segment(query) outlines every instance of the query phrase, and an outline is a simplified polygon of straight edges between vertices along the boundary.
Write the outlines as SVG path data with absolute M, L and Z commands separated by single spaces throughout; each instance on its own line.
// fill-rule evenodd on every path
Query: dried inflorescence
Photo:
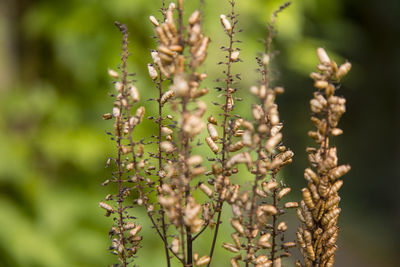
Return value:
M 153 63 L 148 65 L 150 77 L 157 82 L 159 92 L 159 115 L 155 120 L 159 128 L 158 140 L 159 150 L 157 157 L 159 161 L 158 183 L 156 187 L 157 197 L 160 207 L 161 220 L 152 220 L 154 228 L 161 229 L 159 233 L 164 242 L 166 253 L 169 249 L 172 254 L 186 266 L 191 266 L 195 264 L 199 266 L 208 264 L 210 257 L 206 255 L 201 257 L 193 251 L 193 241 L 202 232 L 203 226 L 208 224 L 212 217 L 210 203 L 199 204 L 192 195 L 197 187 L 191 182 L 204 174 L 206 170 L 202 164 L 203 160 L 202 156 L 191 154 L 192 147 L 196 145 L 194 141 L 200 133 L 206 126 L 202 118 L 208 106 L 198 98 L 208 93 L 208 89 L 200 86 L 201 82 L 208 76 L 204 73 L 199 73 L 195 71 L 206 58 L 208 45 L 210 38 L 203 35 L 199 11 L 194 11 L 189 18 L 186 28 L 182 20 L 183 6 L 182 1 L 178 1 L 178 5 L 171 3 L 164 13 L 164 21 L 160 23 L 153 15 L 150 19 L 155 27 L 158 43 L 158 49 L 152 52 Z M 163 108 L 169 102 L 174 115 L 169 114 L 165 116 Z M 212 195 L 211 189 L 200 183 L 198 187 L 209 195 Z M 162 86 L 166 79 L 171 82 L 167 91 L 163 92 Z M 166 235 L 171 223 L 176 230 L 170 229 L 170 233 Z M 172 120 L 172 125 L 165 124 L 167 120 Z M 169 266 L 169 258 L 167 253 L 168 264 Z
M 336 241 L 338 234 L 337 220 L 341 210 L 339 206 L 340 199 L 338 192 L 344 182 L 338 179 L 350 170 L 350 165 L 338 165 L 338 161 L 336 147 L 329 145 L 330 137 L 340 135 L 343 131 L 337 127 L 339 121 L 345 110 L 345 98 L 334 95 L 341 77 L 346 76 L 352 65 L 348 62 L 339 66 L 329 58 L 324 49 L 318 47 L 317 54 L 319 59 L 318 72 L 311 73 L 311 77 L 317 90 L 314 94 L 314 98 L 309 102 L 313 113 L 311 120 L 316 127 L 316 131 L 310 131 L 309 135 L 319 147 L 315 148 L 311 147 L 307 148 L 308 156 L 311 167 L 305 170 L 304 176 L 309 186 L 302 189 L 302 198 L 297 214 L 302 224 L 298 229 L 297 236 L 299 247 L 304 259 L 305 266 L 333 266 L 335 253 L 337 248 Z M 302 266 L 298 261 L 296 266 Z
M 278 107 L 275 101 L 276 95 L 284 92 L 282 87 L 271 88 L 269 75 L 270 53 L 270 46 L 274 32 L 274 24 L 277 13 L 289 4 L 286 4 L 273 14 L 272 20 L 268 27 L 268 33 L 265 43 L 265 51 L 257 59 L 262 80 L 260 86 L 253 86 L 249 89 L 258 99 L 259 104 L 253 104 L 252 109 L 253 120 L 245 120 L 241 118 L 231 122 L 232 137 L 241 137 L 238 141 L 231 140 L 228 150 L 232 152 L 241 151 L 233 155 L 229 156 L 225 166 L 229 172 L 239 164 L 244 163 L 249 171 L 254 177 L 250 190 L 245 189 L 229 180 L 229 175 L 220 175 L 223 199 L 231 205 L 233 213 L 231 224 L 235 231 L 232 235 L 233 242 L 224 242 L 223 247 L 236 254 L 231 260 L 231 266 L 239 266 L 239 262 L 243 261 L 246 266 L 280 266 L 282 257 L 290 256 L 288 249 L 295 246 L 295 242 L 285 242 L 283 237 L 288 227 L 284 221 L 279 221 L 279 216 L 283 215 L 287 209 L 297 207 L 297 203 L 288 202 L 283 205 L 280 201 L 290 192 L 290 188 L 277 181 L 277 174 L 283 167 L 292 162 L 293 152 L 282 145 L 282 135 L 281 130 L 283 126 L 279 118 Z M 229 34 L 230 25 L 229 21 L 225 21 L 225 16 L 221 16 L 221 21 L 225 29 Z
M 127 69 L 128 47 L 128 35 L 125 25 L 116 24 L 123 34 L 121 71 L 109 70 L 109 74 L 115 81 L 114 106 L 112 112 L 102 115 L 105 120 L 114 119 L 114 133 L 109 133 L 117 148 L 117 156 L 108 160 L 107 165 L 113 164 L 112 178 L 102 184 L 116 184 L 117 193 L 108 195 L 99 205 L 106 212 L 106 216 L 114 215 L 114 224 L 109 234 L 112 240 L 111 251 L 119 257 L 121 263 L 114 266 L 128 266 L 132 261 L 143 237 L 139 236 L 142 227 L 134 222 L 129 210 L 136 206 L 143 206 L 154 228 L 164 245 L 167 266 L 171 266 L 171 260 L 174 256 L 184 267 L 211 265 L 220 225 L 223 205 L 229 205 L 233 211 L 230 220 L 233 231 L 230 242 L 223 242 L 222 247 L 235 254 L 230 260 L 231 266 L 281 267 L 282 258 L 290 256 L 289 249 L 296 246 L 296 242 L 286 241 L 285 236 L 288 226 L 281 216 L 291 209 L 297 209 L 297 214 L 302 223 L 297 233 L 298 241 L 306 266 L 332 266 L 336 249 L 338 206 L 340 199 L 337 193 L 343 183 L 339 178 L 351 169 L 348 165 L 337 166 L 336 148 L 329 145 L 329 137 L 341 134 L 342 130 L 337 127 L 339 119 L 345 111 L 345 100 L 334 95 L 337 83 L 350 69 L 350 62 L 338 67 L 321 48 L 317 51 L 321 64 L 317 66 L 320 72 L 311 74 L 318 89 L 310 103 L 313 114 L 312 120 L 318 130 L 309 132 L 320 148 L 308 148 L 309 158 L 312 168 L 307 168 L 304 174 L 309 186 L 302 190 L 303 199 L 300 203 L 284 201 L 291 190 L 278 175 L 284 167 L 292 162 L 293 152 L 282 144 L 282 124 L 275 99 L 284 92 L 283 87 L 271 85 L 270 62 L 274 54 L 270 52 L 275 31 L 274 27 L 277 14 L 290 4 L 285 4 L 273 13 L 264 44 L 266 50 L 256 57 L 261 79 L 259 84 L 251 87 L 250 91 L 258 101 L 251 106 L 252 118 L 247 119 L 235 113 L 235 103 L 241 100 L 236 94 L 241 76 L 233 71 L 233 65 L 241 61 L 237 35 L 241 30 L 237 30 L 238 16 L 235 12 L 235 1 L 229 1 L 232 11 L 227 15 L 221 15 L 220 20 L 224 33 L 228 37 L 229 45 L 220 47 L 227 59 L 217 64 L 224 66 L 224 77 L 217 79 L 218 98 L 223 100 L 211 102 L 220 108 L 220 113 L 204 118 L 208 105 L 199 99 L 208 93 L 208 89 L 201 86 L 201 82 L 207 78 L 207 74 L 197 72 L 206 57 L 210 38 L 204 35 L 202 29 L 202 11 L 195 11 L 189 16 L 186 25 L 183 20 L 183 0 L 178 0 L 177 5 L 171 2 L 167 8 L 162 0 L 162 21 L 150 16 L 156 35 L 157 49 L 151 52 L 153 62 L 147 66 L 149 75 L 157 89 L 157 97 L 150 99 L 158 104 L 158 114 L 147 118 L 156 124 L 157 133 L 146 139 L 134 140 L 133 131 L 144 118 L 144 106 L 135 107 L 140 99 L 139 92 L 129 77 Z M 207 229 L 214 231 L 209 254 L 202 256 L 195 252 L 194 241 Z M 207 169 L 202 156 L 192 151 L 197 146 L 209 148 L 211 169 Z M 246 171 L 252 178 L 249 187 L 243 184 L 240 179 Z M 156 144 L 156 152 L 143 153 L 147 144 Z M 202 202 L 194 197 L 195 191 L 201 191 L 207 199 Z M 203 130 L 209 132 L 204 141 L 198 138 Z
M 146 197 L 143 192 L 141 183 L 144 179 L 140 172 L 146 164 L 142 159 L 144 152 L 144 147 L 141 141 L 137 142 L 133 140 L 132 134 L 137 125 L 142 122 L 145 110 L 143 106 L 137 107 L 134 113 L 135 104 L 140 100 L 139 91 L 128 77 L 133 75 L 128 73 L 127 69 L 128 49 L 128 33 L 125 25 L 121 25 L 116 21 L 115 25 L 119 28 L 123 35 L 121 64 L 119 72 L 113 70 L 109 70 L 109 74 L 114 80 L 115 92 L 111 95 L 115 97 L 112 113 L 107 113 L 102 116 L 104 120 L 114 119 L 114 133 L 108 133 L 116 144 L 117 148 L 117 154 L 115 158 L 110 158 L 107 162 L 107 166 L 114 162 L 115 167 L 112 173 L 112 178 L 105 181 L 102 185 L 117 184 L 118 193 L 107 195 L 105 201 L 100 202 L 99 206 L 106 211 L 106 216 L 114 215 L 114 224 L 109 233 L 112 243 L 109 249 L 119 257 L 120 263 L 114 266 L 126 266 L 132 261 L 137 250 L 140 246 L 140 242 L 142 238 L 139 234 L 142 228 L 141 226 L 133 222 L 133 217 L 129 215 L 128 210 L 135 205 L 141 205 L 147 201 Z M 133 205 L 126 202 L 129 195 L 134 197 Z M 139 190 L 139 196 L 132 193 Z

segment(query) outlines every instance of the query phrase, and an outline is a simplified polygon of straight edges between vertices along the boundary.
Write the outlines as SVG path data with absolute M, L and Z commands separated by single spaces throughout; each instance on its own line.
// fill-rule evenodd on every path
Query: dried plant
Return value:
M 337 128 L 339 120 L 345 111 L 345 98 L 334 95 L 340 79 L 347 74 L 351 67 L 351 63 L 347 62 L 338 67 L 336 63 L 330 59 L 324 49 L 318 47 L 317 54 L 319 59 L 318 72 L 311 73 L 311 78 L 315 81 L 314 85 L 317 90 L 314 94 L 314 98 L 310 102 L 312 114 L 311 120 L 316 127 L 316 131 L 311 131 L 307 134 L 314 140 L 319 147 L 315 148 L 311 147 L 307 148 L 308 156 L 311 167 L 305 170 L 304 176 L 308 183 L 308 187 L 302 189 L 302 199 L 297 214 L 302 224 L 298 229 L 297 234 L 299 248 L 304 258 L 305 266 L 333 266 L 335 253 L 337 248 L 336 241 L 338 234 L 338 217 L 341 210 L 339 206 L 340 199 L 338 192 L 344 182 L 338 179 L 350 170 L 350 165 L 338 165 L 338 161 L 336 147 L 329 145 L 331 136 L 337 136 L 343 133 L 341 129 Z M 296 266 L 302 266 L 298 261 Z
M 246 190 L 238 185 L 231 185 L 226 198 L 228 202 L 232 207 L 233 214 L 231 224 L 235 231 L 232 235 L 233 243 L 224 242 L 223 247 L 236 254 L 231 260 L 231 265 L 235 267 L 239 265 L 240 260 L 244 262 L 246 267 L 250 265 L 259 266 L 280 266 L 282 257 L 289 256 L 288 248 L 295 246 L 295 242 L 284 242 L 284 234 L 287 229 L 285 221 L 279 221 L 279 217 L 284 214 L 286 209 L 297 207 L 297 203 L 291 202 L 282 205 L 278 202 L 290 192 L 290 188 L 277 181 L 278 172 L 285 166 L 292 162 L 293 152 L 282 145 L 282 135 L 281 130 L 283 126 L 279 118 L 278 107 L 275 101 L 276 95 L 283 93 L 283 87 L 271 88 L 269 70 L 272 55 L 270 51 L 271 43 L 275 32 L 274 27 L 277 14 L 290 4 L 286 3 L 273 13 L 271 21 L 268 25 L 268 33 L 264 44 L 266 50 L 257 57 L 258 69 L 261 75 L 261 81 L 259 86 L 252 86 L 250 90 L 258 99 L 259 104 L 253 104 L 252 108 L 253 120 L 238 119 L 231 123 L 233 136 L 241 136 L 241 140 L 229 145 L 229 152 L 235 152 L 244 148 L 244 151 L 228 157 L 226 167 L 228 171 L 239 163 L 245 163 L 249 172 L 254 176 L 250 190 Z M 228 30 L 230 23 L 222 18 L 222 22 L 232 42 L 232 36 Z M 234 9 L 229 17 L 235 25 L 234 16 Z M 231 184 L 229 180 L 224 184 Z M 239 252 L 244 251 L 244 256 Z M 228 177 L 224 177 L 225 182 Z
M 239 88 L 240 74 L 233 71 L 233 65 L 240 62 L 238 15 L 235 10 L 235 1 L 229 1 L 231 8 L 230 14 L 219 17 L 229 45 L 220 47 L 227 60 L 217 63 L 224 68 L 222 78 L 217 79 L 217 95 L 223 101 L 210 103 L 220 108 L 220 113 L 203 119 L 208 105 L 200 99 L 210 91 L 200 85 L 208 76 L 198 70 L 206 58 L 210 38 L 204 35 L 202 29 L 202 12 L 196 9 L 188 18 L 187 23 L 183 19 L 184 9 L 183 0 L 178 0 L 177 4 L 171 2 L 167 7 L 162 0 L 161 19 L 150 16 L 156 34 L 157 48 L 151 52 L 153 62 L 148 65 L 148 72 L 154 84 L 156 97 L 149 99 L 158 106 L 157 113 L 147 118 L 155 123 L 156 134 L 142 139 L 134 135 L 134 130 L 143 120 L 145 110 L 143 106 L 135 107 L 141 98 L 127 69 L 128 51 L 128 33 L 125 25 L 115 23 L 123 35 L 120 71 L 109 70 L 109 74 L 115 81 L 114 105 L 112 113 L 104 114 L 103 119 L 114 119 L 114 133 L 109 133 L 116 146 L 117 155 L 106 163 L 113 166 L 112 177 L 102 185 L 115 185 L 115 193 L 109 195 L 99 204 L 106 212 L 106 216 L 114 215 L 114 223 L 109 234 L 112 241 L 109 249 L 118 256 L 120 263 L 113 266 L 127 266 L 132 264 L 142 239 L 139 233 L 142 228 L 131 214 L 134 207 L 143 207 L 164 246 L 165 254 L 165 265 L 171 266 L 173 257 L 184 266 L 211 266 L 216 246 L 221 245 L 235 255 L 230 260 L 231 266 L 281 267 L 281 258 L 290 256 L 289 249 L 296 246 L 295 242 L 286 240 L 287 223 L 281 217 L 290 209 L 299 207 L 298 202 L 283 202 L 291 190 L 283 181 L 279 172 L 292 161 L 294 153 L 283 144 L 282 126 L 275 98 L 285 90 L 281 87 L 272 85 L 271 62 L 275 54 L 271 50 L 272 41 L 276 33 L 275 26 L 277 15 L 290 4 L 286 3 L 273 13 L 263 42 L 265 50 L 256 57 L 260 79 L 259 84 L 252 86 L 249 91 L 256 97 L 256 102 L 251 106 L 252 118 L 244 118 L 235 111 L 235 102 L 242 100 L 235 95 Z M 329 146 L 329 135 L 338 135 L 342 131 L 335 127 L 344 110 L 344 99 L 334 96 L 336 82 L 348 72 L 350 66 L 347 62 L 338 68 L 320 48 L 318 54 L 320 58 L 319 73 L 312 74 L 318 91 L 311 103 L 313 120 L 318 130 L 309 134 L 320 145 L 319 149 L 308 149 L 310 162 L 317 172 L 307 169 L 306 178 L 309 182 L 308 189 L 303 189 L 303 195 L 298 214 L 303 223 L 298 232 L 298 242 L 307 266 L 330 266 L 336 246 L 338 205 L 340 199 L 337 194 L 342 181 L 337 179 L 350 169 L 348 165 L 337 167 L 336 149 Z M 233 241 L 218 243 L 218 237 L 224 204 L 231 207 L 230 223 L 234 231 L 231 236 Z M 208 229 L 212 231 L 209 254 L 200 256 L 194 242 Z M 211 169 L 207 169 L 202 156 L 193 152 L 196 147 L 209 147 L 207 160 L 211 162 Z M 203 192 L 206 200 L 201 202 L 193 196 L 197 190 Z M 245 175 L 253 178 L 249 183 L 243 184 L 240 178 Z M 206 127 L 208 134 L 204 141 L 200 139 L 200 134 Z M 199 2 L 202 11 L 204 4 L 204 0 Z
M 133 116 L 132 111 L 135 104 L 140 100 L 139 93 L 132 80 L 128 80 L 129 76 L 134 76 L 127 71 L 128 49 L 128 34 L 126 26 L 116 22 L 116 25 L 123 35 L 121 64 L 119 73 L 113 70 L 109 70 L 109 74 L 112 78 L 120 80 L 114 83 L 116 93 L 111 95 L 115 98 L 112 113 L 107 113 L 103 115 L 103 119 L 114 119 L 114 133 L 108 133 L 116 144 L 117 154 L 116 158 L 109 158 L 107 162 L 107 166 L 111 164 L 116 165 L 111 178 L 107 180 L 102 185 L 116 184 L 118 192 L 115 194 L 110 194 L 105 197 L 106 202 L 100 202 L 100 207 L 106 210 L 106 216 L 114 215 L 114 225 L 110 230 L 109 235 L 112 240 L 111 251 L 118 256 L 121 264 L 116 266 L 127 266 L 132 261 L 142 239 L 142 237 L 138 235 L 142 228 L 141 226 L 132 222 L 134 217 L 129 215 L 128 210 L 133 207 L 132 204 L 128 205 L 126 200 L 134 189 L 139 191 L 139 198 L 134 199 L 133 205 L 142 205 L 144 200 L 142 185 L 143 177 L 140 170 L 144 164 L 144 160 L 140 160 L 144 154 L 144 147 L 142 141 L 133 141 L 133 133 L 135 128 L 143 119 L 145 110 L 143 106 L 137 108 Z M 107 204 L 112 202 L 115 204 Z

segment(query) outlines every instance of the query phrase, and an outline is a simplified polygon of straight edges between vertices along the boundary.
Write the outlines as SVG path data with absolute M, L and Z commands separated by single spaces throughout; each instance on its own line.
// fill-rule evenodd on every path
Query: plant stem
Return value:
M 159 80 L 157 86 L 159 90 L 158 107 L 158 121 L 157 119 L 158 127 L 158 166 L 159 184 L 161 188 L 163 184 L 163 180 L 160 174 L 160 173 L 162 169 L 162 151 L 161 147 L 162 137 L 162 105 L 161 101 L 162 93 L 162 81 L 163 83 L 162 73 L 160 72 Z M 165 212 L 162 206 L 160 205 L 161 220 L 162 226 L 162 230 L 163 238 L 165 253 L 167 261 L 167 266 L 169 267 L 171 266 L 169 253 L 167 235 L 165 219 Z
M 233 37 L 235 24 L 234 21 L 234 2 L 232 2 L 231 19 L 232 28 L 228 35 L 230 44 L 229 43 L 228 56 L 227 68 L 226 77 L 225 97 L 224 114 L 224 118 L 222 126 L 223 131 L 222 144 L 222 157 L 221 161 L 222 169 L 222 173 L 224 176 L 226 169 L 227 144 L 226 140 L 227 138 L 227 120 L 229 116 L 228 106 L 231 96 L 231 90 L 230 90 L 232 82 L 232 76 L 231 71 L 232 61 L 231 57 L 233 50 Z M 220 195 L 218 197 L 217 213 L 218 212 L 215 231 L 214 232 L 212 243 L 210 251 L 210 261 L 206 267 L 210 267 L 213 256 L 214 251 L 219 229 L 221 222 L 221 216 L 222 212 L 223 202 Z

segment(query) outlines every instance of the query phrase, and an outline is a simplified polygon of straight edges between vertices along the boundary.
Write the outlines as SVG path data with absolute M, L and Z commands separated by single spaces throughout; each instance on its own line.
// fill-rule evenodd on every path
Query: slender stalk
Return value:
M 226 160 L 228 151 L 227 150 L 227 121 L 230 116 L 228 108 L 229 102 L 232 94 L 231 90 L 232 80 L 231 68 L 233 63 L 232 58 L 233 46 L 234 40 L 233 40 L 235 29 L 234 0 L 231 3 L 232 8 L 231 11 L 231 22 L 232 28 L 228 35 L 229 39 L 228 58 L 226 75 L 225 84 L 225 99 L 223 119 L 222 127 L 223 131 L 222 141 L 222 150 L 221 154 L 222 156 L 221 161 L 222 173 L 226 172 Z M 216 241 L 218 236 L 219 228 L 221 221 L 223 202 L 220 195 L 218 196 L 217 213 L 217 219 L 211 247 L 210 252 L 210 261 L 207 266 L 210 266 L 213 256 L 215 248 Z
M 276 245 L 277 229 L 277 215 L 273 215 L 272 230 L 272 237 L 271 235 L 272 240 L 271 255 L 270 257 L 272 262 L 276 261 L 275 260 Z M 274 207 L 277 207 L 277 197 L 276 192 L 277 194 L 277 190 L 276 188 L 273 192 L 273 203 Z M 275 174 L 273 174 L 272 180 L 275 181 Z
M 162 167 L 162 151 L 161 147 L 162 137 L 162 107 L 161 98 L 163 93 L 162 90 L 162 86 L 163 78 L 161 73 L 160 72 L 159 79 L 157 85 L 159 91 L 158 104 L 158 117 L 157 121 L 158 125 L 158 168 L 159 184 L 162 188 L 163 182 L 163 180 L 160 174 L 163 168 Z M 169 253 L 167 237 L 167 233 L 165 219 L 165 212 L 162 206 L 160 206 L 160 210 L 162 227 L 162 232 L 163 236 L 164 246 L 167 262 L 167 266 L 169 267 L 171 266 Z M 163 4 L 164 6 L 164 1 Z

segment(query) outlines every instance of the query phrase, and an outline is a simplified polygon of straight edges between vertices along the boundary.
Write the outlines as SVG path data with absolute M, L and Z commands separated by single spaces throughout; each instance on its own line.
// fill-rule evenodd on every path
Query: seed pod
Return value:
M 236 253 L 239 252 L 239 248 L 238 248 L 234 245 L 233 244 L 224 242 L 223 244 L 223 248 L 224 248 L 229 251 Z
M 233 51 L 231 54 L 231 55 L 230 59 L 235 62 L 236 61 L 239 59 L 240 52 L 238 51 Z
M 186 96 L 189 90 L 189 85 L 183 75 L 176 75 L 174 78 L 172 89 L 173 90 L 174 90 L 176 95 L 180 97 Z
M 158 74 L 154 66 L 150 64 L 148 64 L 148 70 L 149 74 L 152 79 L 152 80 L 156 80 L 158 78 Z
M 281 258 L 279 257 L 280 258 L 276 258 L 273 263 L 273 267 L 281 267 Z
M 241 247 L 241 243 L 239 239 L 239 235 L 238 237 L 237 233 L 232 233 L 231 236 L 236 245 L 237 248 L 240 248 Z
M 238 262 L 235 258 L 231 258 L 231 261 L 230 262 L 232 267 L 239 267 L 239 263 Z
M 172 240 L 171 244 L 171 248 L 172 252 L 174 252 L 176 255 L 179 251 L 180 247 L 180 242 L 178 238 L 176 237 Z
M 169 90 L 163 94 L 160 101 L 161 101 L 161 105 L 164 105 L 169 99 L 175 95 L 175 91 L 171 90 Z
M 276 135 L 269 138 L 266 143 L 265 148 L 267 151 L 267 152 L 271 153 L 279 143 L 280 142 L 282 138 L 282 134 L 280 133 L 276 134 Z
M 279 231 L 285 232 L 287 229 L 288 228 L 285 222 L 281 222 L 281 224 L 280 222 L 277 228 L 278 232 Z
M 252 109 L 252 113 L 253 117 L 256 121 L 260 121 L 264 116 L 265 115 L 263 110 L 261 106 L 259 105 L 253 105 Z
M 312 218 L 312 213 L 309 211 L 307 206 L 303 200 L 300 203 L 302 211 L 303 211 L 302 215 L 304 216 L 305 223 L 308 229 L 312 229 L 314 225 L 313 216 Z
M 217 130 L 213 124 L 209 123 L 208 122 L 207 128 L 209 133 L 212 140 L 214 141 L 218 140 L 218 134 Z
M 131 97 L 133 102 L 135 103 L 139 101 L 140 99 L 140 97 L 138 89 L 137 90 L 136 86 L 132 85 L 129 88 L 129 93 Z
M 104 202 L 100 202 L 99 205 L 99 207 L 106 210 L 107 212 L 112 213 L 114 212 L 114 210 L 111 205 L 108 204 Z
M 234 106 L 234 101 L 232 96 L 228 96 L 227 103 L 226 107 L 227 111 L 232 111 Z
M 239 234 L 244 235 L 244 229 L 240 222 L 238 220 L 234 219 L 232 219 L 231 222 L 231 224 L 233 227 Z
M 343 185 L 343 181 L 342 180 L 338 180 L 331 186 L 330 191 L 331 195 L 332 193 L 336 193 L 341 187 Z
M 220 20 L 224 28 L 227 32 L 229 32 L 233 29 L 232 28 L 231 24 L 226 17 L 226 15 L 222 15 L 224 14 L 220 15 Z
M 321 197 L 326 197 L 329 191 L 329 184 L 328 180 L 324 177 L 325 178 L 321 179 L 318 187 L 318 191 Z
M 297 208 L 298 207 L 298 203 L 296 202 L 288 202 L 284 204 L 284 207 L 287 208 Z
M 259 96 L 259 91 L 260 91 L 258 87 L 256 86 L 251 86 L 250 89 L 249 89 L 252 94 L 256 96 Z
M 266 233 L 266 234 L 261 235 L 257 243 L 260 246 L 265 248 L 269 248 L 273 245 L 267 241 L 270 239 L 271 235 L 270 233 Z
M 199 21 L 200 16 L 200 12 L 197 10 L 193 12 L 188 21 L 190 25 L 192 25 Z
M 200 266 L 205 265 L 209 263 L 211 259 L 210 257 L 206 255 L 206 256 L 201 257 L 201 258 L 196 261 L 195 260 L 195 265 Z
M 190 165 L 198 165 L 202 163 L 203 159 L 201 155 L 195 155 L 191 156 L 187 161 L 187 164 Z
M 149 19 L 152 24 L 157 27 L 158 25 L 159 27 L 159 22 L 158 21 L 154 16 L 150 16 Z
M 233 144 L 232 143 L 229 147 L 229 151 L 231 152 L 235 152 L 238 151 L 243 148 L 244 144 L 243 140 L 241 140 L 237 142 Z
M 299 227 L 298 231 L 296 233 L 298 243 L 301 248 L 305 248 L 306 247 L 305 240 L 303 238 L 303 229 Z
M 279 86 L 275 87 L 274 90 L 275 94 L 279 95 L 284 93 L 285 91 L 283 87 Z
M 338 195 L 333 195 L 335 196 L 331 196 L 327 201 L 325 205 L 325 209 L 328 210 L 335 206 L 337 206 L 341 199 Z
M 163 135 L 169 135 L 173 133 L 173 130 L 165 126 L 164 125 L 161 129 L 162 136 Z
M 262 184 L 263 191 L 267 193 L 268 194 L 272 194 L 274 190 L 278 187 L 278 183 L 275 181 L 270 180 L 268 183 L 264 182 Z
M 252 143 L 252 135 L 250 131 L 244 131 L 242 138 L 243 140 L 243 144 L 248 147 L 251 147 Z
M 339 68 L 336 74 L 336 77 L 339 79 L 343 77 L 349 72 L 351 68 L 351 63 L 349 62 L 345 62 L 347 63 L 342 64 Z
M 114 70 L 110 69 L 108 69 L 108 73 L 111 78 L 118 79 L 120 76 L 118 72 Z
M 121 112 L 119 107 L 115 107 L 114 106 L 113 111 L 112 113 L 115 118 L 120 116 Z
M 311 183 L 318 184 L 319 184 L 319 180 L 318 175 L 309 168 L 307 168 L 306 170 L 305 168 L 304 176 L 307 181 Z
M 259 208 L 261 208 L 263 212 L 267 213 L 269 215 L 276 215 L 278 211 L 277 210 L 275 206 L 266 204 L 264 205 L 259 206 Z
M 213 116 L 209 116 L 208 118 L 208 122 L 213 124 L 216 125 L 217 125 L 217 121 Z
M 131 230 L 130 229 L 129 235 L 130 237 L 134 237 L 135 236 L 141 231 L 142 227 L 143 226 L 137 225 L 136 227 Z
M 306 188 L 303 188 L 302 191 L 302 196 L 305 203 L 309 209 L 309 210 L 313 210 L 315 206 L 312 199 L 310 191 Z
M 211 190 L 208 186 L 203 183 L 202 182 L 199 186 L 199 187 L 201 190 L 202 191 L 209 197 L 211 197 L 213 194 L 212 188 Z
M 280 200 L 285 196 L 291 191 L 291 188 L 287 187 L 279 191 L 278 196 L 278 200 Z
M 172 143 L 168 141 L 165 141 L 161 142 L 161 149 L 166 153 L 172 153 L 175 149 Z
M 271 128 L 271 130 L 270 135 L 273 136 L 277 135 L 283 127 L 283 124 L 278 124 L 276 125 Z
M 218 153 L 219 149 L 218 145 L 212 140 L 212 138 L 208 136 L 208 137 L 205 138 L 206 141 L 211 150 L 216 154 Z
M 331 180 L 335 180 L 346 174 L 351 168 L 350 165 L 342 165 L 332 169 L 329 173 L 329 177 L 330 175 Z
M 317 55 L 321 64 L 330 65 L 331 61 L 328 55 L 324 49 L 322 48 L 317 48 Z
M 320 221 L 322 217 L 324 212 L 325 212 L 325 201 L 321 200 L 320 200 L 317 204 L 314 210 L 312 211 L 314 220 L 316 221 Z
M 339 214 L 341 210 L 340 208 L 334 208 L 324 215 L 323 216 L 321 220 L 322 225 L 326 225 L 332 220 L 339 215 Z
M 107 114 L 103 114 L 103 120 L 108 120 L 112 119 L 113 115 L 110 113 L 105 113 Z
M 312 261 L 315 261 L 315 253 L 313 248 L 311 244 L 309 244 L 306 246 L 306 250 L 308 258 Z
M 332 130 L 331 128 L 331 133 L 333 136 L 337 136 L 343 134 L 343 130 L 338 128 L 333 128 Z
M 126 165 L 126 169 L 129 171 L 133 170 L 134 168 L 134 163 L 130 163 Z

